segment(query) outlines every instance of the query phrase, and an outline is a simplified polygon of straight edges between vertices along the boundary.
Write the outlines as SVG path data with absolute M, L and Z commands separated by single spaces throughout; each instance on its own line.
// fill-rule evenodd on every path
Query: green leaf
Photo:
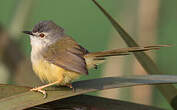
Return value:
M 96 5 L 103 13 L 109 20 L 118 33 L 120 34 L 122 38 L 126 43 L 129 47 L 134 47 L 139 46 L 135 41 L 120 25 L 114 18 L 110 16 L 108 12 L 107 13 L 103 7 L 102 9 L 102 6 L 97 3 L 96 0 L 92 0 Z M 135 56 L 139 62 L 147 72 L 149 74 L 157 74 L 161 73 L 162 75 L 162 73 L 158 68 L 157 66 L 149 56 L 143 52 L 137 52 L 139 53 L 134 53 Z M 174 98 L 175 97 L 177 97 L 177 90 L 175 86 L 171 85 L 164 85 L 166 86 L 162 85 L 164 86 L 157 86 L 157 87 L 163 95 L 171 105 L 173 108 L 177 108 L 177 104 L 172 104 L 170 103 L 175 103 L 170 101 L 175 101 Z M 176 101 L 177 103 L 177 100 Z
M 14 85 L 0 84 L 0 99 L 14 95 L 29 91 L 29 87 L 16 86 Z
M 137 104 L 125 101 L 123 101 L 111 99 L 101 97 L 86 95 L 77 95 L 79 96 L 75 96 L 59 100 L 51 102 L 38 106 L 33 107 L 27 110 L 39 110 L 43 109 L 50 110 L 50 109 L 55 110 L 88 110 L 131 110 L 162 110 L 162 109 L 154 107 L 141 104 Z
M 0 109 L 3 110 L 16 110 L 23 109 L 31 107 L 49 102 L 56 100 L 65 98 L 77 95 L 95 91 L 106 89 L 117 88 L 133 86 L 142 85 L 147 85 L 162 84 L 177 83 L 177 76 L 167 75 L 148 75 L 146 76 L 142 76 L 122 77 L 110 77 L 95 79 L 81 81 L 75 82 L 73 83 L 73 87 L 75 87 L 75 91 L 74 93 L 71 89 L 63 87 L 57 88 L 52 87 L 47 89 L 48 97 L 45 99 L 44 99 L 42 94 L 34 92 L 28 91 L 27 90 L 27 89 L 30 90 L 26 87 L 21 87 L 17 86 L 19 88 L 17 89 L 22 89 L 21 93 L 19 92 L 14 91 L 14 88 L 16 88 L 16 86 L 9 85 L 0 85 L 1 90 L 0 93 L 1 97 L 3 96 L 7 96 L 9 97 L 1 98 L 0 101 Z M 16 95 L 12 95 L 14 96 L 9 95 L 9 91 L 11 93 L 13 90 Z M 2 92 L 5 91 L 6 89 L 6 92 Z

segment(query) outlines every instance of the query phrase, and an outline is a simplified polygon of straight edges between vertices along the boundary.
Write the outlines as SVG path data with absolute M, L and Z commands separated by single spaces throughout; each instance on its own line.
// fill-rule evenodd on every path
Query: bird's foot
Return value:
M 71 85 L 73 84 L 68 84 L 64 85 L 72 89 L 73 92 L 75 92 L 75 88 Z
M 43 94 L 45 99 L 47 96 L 47 94 L 45 90 L 41 90 L 44 88 L 38 87 L 37 88 L 33 88 L 29 90 L 31 91 L 38 92 Z

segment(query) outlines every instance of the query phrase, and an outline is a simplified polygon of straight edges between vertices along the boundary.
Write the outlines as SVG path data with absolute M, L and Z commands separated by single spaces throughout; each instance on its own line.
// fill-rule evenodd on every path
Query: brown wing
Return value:
M 43 55 L 46 60 L 67 70 L 75 72 L 82 74 L 88 74 L 88 72 L 85 60 L 83 56 L 87 53 L 88 53 L 88 51 L 76 43 L 71 37 L 65 36 L 58 41 L 54 44 L 49 47 L 51 49 L 48 49 L 46 53 L 45 51 Z

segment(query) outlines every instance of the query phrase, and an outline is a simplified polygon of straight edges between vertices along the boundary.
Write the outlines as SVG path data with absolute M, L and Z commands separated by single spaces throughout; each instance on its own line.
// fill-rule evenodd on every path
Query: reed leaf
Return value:
M 75 87 L 75 92 L 71 91 L 73 90 L 65 87 L 53 87 L 47 88 L 47 92 L 48 94 L 47 98 L 44 99 L 42 94 L 34 92 L 29 91 L 30 88 L 28 87 L 24 87 L 8 85 L 0 85 L 0 109 L 3 110 L 16 110 L 29 108 L 35 106 L 49 102 L 69 97 L 86 93 L 95 91 L 109 89 L 114 88 L 118 88 L 134 86 L 143 85 L 166 84 L 173 83 L 177 83 L 177 76 L 167 75 L 149 75 L 145 76 L 141 76 L 123 77 L 109 77 L 94 79 L 81 81 L 75 82 L 73 84 L 74 89 Z
M 28 110 L 44 110 L 42 109 L 49 110 L 83 110 L 130 110 L 131 107 L 131 110 L 165 110 L 163 109 L 154 107 L 141 104 L 138 104 L 130 102 L 125 101 L 117 100 L 106 98 L 96 96 L 86 95 L 78 95 L 76 96 L 75 96 L 59 100 L 50 102 L 48 103 L 37 106 L 27 109 Z
M 116 30 L 120 35 L 121 37 L 129 47 L 134 47 L 139 46 L 133 38 L 127 33 L 113 17 L 95 0 L 92 0 L 94 3 L 108 19 Z M 148 55 L 143 52 L 137 52 L 139 53 L 134 53 L 135 56 L 139 62 L 143 67 L 148 74 L 157 74 L 161 73 L 162 75 L 162 73 L 158 68 L 156 64 L 154 62 Z M 175 86 L 171 85 L 163 85 L 159 86 L 156 86 L 160 91 L 169 103 L 173 108 L 177 108 L 177 104 L 173 104 L 177 101 L 175 97 L 177 97 L 177 88 Z

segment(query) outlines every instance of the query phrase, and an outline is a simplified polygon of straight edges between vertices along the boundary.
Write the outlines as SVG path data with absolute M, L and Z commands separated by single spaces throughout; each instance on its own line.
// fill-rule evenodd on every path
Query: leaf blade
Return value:
M 97 3 L 96 0 L 92 0 L 95 4 L 108 19 L 116 30 L 121 36 L 122 38 L 130 48 L 131 47 L 139 46 L 135 41 L 120 25 L 112 16 L 110 16 L 108 12 L 103 8 L 102 7 L 102 6 Z M 139 62 L 143 67 L 148 74 L 157 74 L 161 73 L 162 74 L 161 70 L 160 72 L 157 66 L 150 57 L 143 52 L 137 52 L 139 53 L 134 53 L 135 56 Z M 175 101 L 174 98 L 175 97 L 177 97 L 177 88 L 175 86 L 171 85 L 167 85 L 165 86 L 157 86 L 157 87 L 161 92 L 165 98 L 166 98 L 169 103 L 173 108 L 177 108 L 177 104 L 176 105 L 172 104 L 172 103 L 176 101 L 177 103 L 177 98 Z
M 173 83 L 177 83 L 177 76 L 167 75 L 146 75 L 148 76 L 144 76 L 124 77 L 110 77 L 95 79 L 81 81 L 75 82 L 73 84 L 74 87 L 76 87 L 76 92 L 72 92 L 72 90 L 67 88 L 51 88 L 47 91 L 48 95 L 49 96 L 45 99 L 43 99 L 42 95 L 38 93 L 32 92 L 29 91 L 12 96 L 7 97 L 0 100 L 0 109 L 12 110 L 16 110 L 23 109 L 38 105 L 52 101 L 56 100 L 73 96 L 90 92 L 106 89 L 117 88 L 134 86 L 141 85 L 164 84 Z
M 71 108 L 71 110 L 104 110 L 130 110 L 131 107 L 131 110 L 162 110 L 164 109 L 154 107 L 141 104 L 138 104 L 130 102 L 118 100 L 106 98 L 96 96 L 86 95 L 78 95 L 76 96 L 75 96 L 59 100 L 50 102 L 46 104 L 41 105 L 33 107 L 26 110 L 33 110 L 33 108 L 53 109 L 57 110 L 63 108 Z M 94 100 L 94 104 L 93 102 Z

